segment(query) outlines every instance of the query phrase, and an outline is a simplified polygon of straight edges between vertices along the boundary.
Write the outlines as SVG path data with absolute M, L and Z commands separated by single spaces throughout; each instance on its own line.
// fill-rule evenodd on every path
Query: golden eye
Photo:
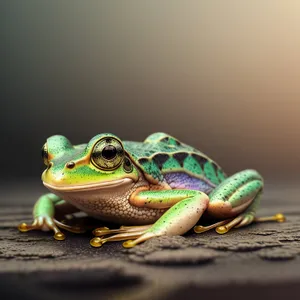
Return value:
M 120 141 L 114 138 L 104 138 L 95 144 L 95 145 L 92 152 L 91 159 L 92 162 L 95 166 L 105 170 L 109 170 L 116 169 L 122 162 L 124 158 L 124 150 L 122 145 Z
M 47 166 L 49 166 L 49 157 L 48 152 L 47 143 L 45 143 L 42 148 L 41 150 L 41 154 L 43 159 L 44 164 Z

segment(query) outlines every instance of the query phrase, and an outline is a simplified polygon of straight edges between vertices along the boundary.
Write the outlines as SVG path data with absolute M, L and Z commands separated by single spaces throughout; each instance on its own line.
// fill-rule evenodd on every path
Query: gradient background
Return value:
M 40 183 L 39 178 L 43 168 L 40 149 L 48 136 L 59 133 L 65 135 L 74 143 L 86 142 L 97 133 L 112 132 L 126 140 L 141 140 L 154 131 L 165 131 L 185 142 L 199 148 L 218 162 L 229 174 L 247 168 L 257 168 L 268 181 L 287 179 L 299 180 L 300 152 L 299 132 L 300 124 L 300 1 L 68 1 L 1 1 L 0 5 L 1 106 L 0 111 L 1 145 L 0 152 L 1 182 L 23 182 L 30 177 Z

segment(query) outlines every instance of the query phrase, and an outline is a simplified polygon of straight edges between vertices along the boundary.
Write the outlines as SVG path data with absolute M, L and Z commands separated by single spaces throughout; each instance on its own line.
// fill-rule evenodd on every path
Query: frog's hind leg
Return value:
M 233 219 L 226 223 L 222 225 L 216 227 L 216 229 L 215 229 L 217 233 L 222 234 L 226 233 L 233 228 L 238 228 L 246 226 L 250 224 L 255 220 L 255 216 L 257 208 L 259 207 L 260 201 L 261 192 L 258 192 L 257 196 L 252 200 L 252 202 L 248 208 L 242 213 Z
M 263 180 L 259 173 L 254 170 L 245 170 L 234 175 L 228 178 L 219 185 L 210 195 L 210 202 L 207 211 L 210 216 L 225 220 L 207 227 L 199 226 L 195 226 L 194 231 L 198 233 L 206 231 L 213 228 L 216 228 L 216 233 L 223 234 L 234 228 L 239 228 L 251 224 L 252 222 L 273 221 L 277 221 L 281 222 L 285 220 L 283 214 L 278 214 L 272 217 L 258 218 L 255 217 L 257 208 L 259 207 L 261 194 L 263 189 Z
M 283 214 L 279 213 L 274 215 L 275 216 L 263 217 L 255 217 L 256 211 L 259 205 L 261 194 L 260 192 L 246 211 L 231 221 L 227 223 L 217 226 L 216 227 L 216 232 L 220 234 L 222 234 L 226 233 L 232 228 L 238 228 L 246 226 L 252 223 L 272 221 L 283 222 L 285 221 L 285 217 Z
M 182 235 L 193 227 L 207 208 L 209 200 L 207 195 L 199 191 L 189 190 L 154 190 L 150 191 L 142 191 L 135 195 L 131 201 L 131 202 L 140 207 L 157 208 L 166 208 L 170 207 L 154 224 L 147 227 L 140 226 L 127 228 L 122 227 L 127 232 L 122 232 L 122 229 L 109 232 L 114 233 L 118 232 L 120 233 L 107 238 L 97 237 L 91 240 L 91 245 L 95 247 L 99 247 L 104 243 L 110 241 L 117 241 L 129 239 L 129 238 L 135 240 L 129 240 L 123 243 L 124 248 L 130 248 L 153 237 L 156 237 L 164 235 Z M 107 232 L 104 230 L 95 232 L 100 235 Z

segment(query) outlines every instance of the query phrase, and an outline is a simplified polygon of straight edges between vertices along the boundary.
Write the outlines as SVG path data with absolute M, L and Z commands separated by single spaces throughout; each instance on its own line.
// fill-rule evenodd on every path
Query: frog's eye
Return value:
M 114 138 L 104 138 L 99 141 L 94 147 L 92 152 L 91 159 L 92 163 L 97 167 L 105 170 L 109 170 L 116 169 L 122 162 L 124 158 L 124 150 L 122 145 L 120 141 Z
M 49 166 L 49 157 L 48 152 L 47 143 L 45 143 L 42 148 L 41 150 L 41 154 L 43 159 L 44 164 L 47 166 Z

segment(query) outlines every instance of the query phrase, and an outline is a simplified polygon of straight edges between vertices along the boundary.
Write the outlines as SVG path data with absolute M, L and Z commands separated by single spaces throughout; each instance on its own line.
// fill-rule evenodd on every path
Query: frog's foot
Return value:
M 101 237 L 107 235 L 113 234 L 128 233 L 140 231 L 145 230 L 151 227 L 153 225 L 143 225 L 141 226 L 122 226 L 118 229 L 110 229 L 106 227 L 95 228 L 97 229 L 93 230 L 93 234 L 97 237 Z
M 215 231 L 220 234 L 224 234 L 226 233 L 233 228 L 237 228 L 242 227 L 248 225 L 252 223 L 254 219 L 254 216 L 251 214 L 243 214 L 226 223 L 222 225 L 216 227 Z
M 219 222 L 206 226 L 198 225 L 194 226 L 194 232 L 197 233 L 202 233 L 208 231 L 217 227 L 219 227 L 227 224 L 231 221 L 227 219 L 228 220 L 220 221 Z
M 98 228 L 93 231 L 93 233 L 96 237 L 91 240 L 90 243 L 93 247 L 99 247 L 103 245 L 105 243 L 111 241 L 120 241 L 125 240 L 129 238 L 136 238 L 140 236 L 148 229 L 153 225 L 144 225 L 142 226 L 122 226 L 118 229 L 112 229 L 112 230 L 106 227 L 104 227 Z M 111 236 L 104 238 L 102 238 L 106 235 L 111 235 Z
M 272 221 L 283 222 L 286 220 L 285 216 L 281 213 L 279 213 L 273 216 L 265 217 L 254 217 L 254 215 L 250 213 L 245 213 L 233 219 L 226 220 L 218 222 L 214 224 L 207 226 L 198 225 L 194 227 L 194 231 L 197 233 L 202 233 L 209 230 L 216 228 L 216 232 L 220 234 L 222 234 L 226 233 L 233 228 L 238 228 L 246 226 L 254 222 L 265 222 Z
M 55 219 L 51 217 L 47 216 L 39 216 L 34 219 L 33 223 L 29 225 L 25 223 L 20 224 L 18 227 L 19 231 L 24 232 L 35 230 L 49 231 L 50 230 L 54 231 L 54 238 L 57 240 L 63 240 L 65 239 L 65 235 L 61 232 L 55 223 Z
M 263 222 L 276 221 L 280 223 L 287 221 L 286 220 L 286 219 L 285 215 L 281 213 L 278 213 L 272 216 L 260 217 L 256 217 L 254 218 L 254 222 Z
M 254 221 L 254 216 L 250 214 L 243 214 L 233 219 L 229 219 L 222 221 L 218 222 L 208 226 L 204 226 L 198 225 L 194 227 L 194 232 L 199 233 L 201 233 L 215 228 L 216 232 L 220 234 L 224 234 L 226 233 L 233 228 L 237 228 L 248 225 Z
M 202 233 L 210 230 L 216 228 L 216 232 L 220 234 L 222 234 L 227 233 L 230 229 L 234 228 L 238 228 L 249 225 L 250 224 L 254 222 L 265 222 L 272 221 L 283 222 L 287 219 L 285 217 L 281 212 L 273 216 L 263 217 L 254 217 L 254 216 L 250 214 L 242 216 L 240 216 L 234 219 L 229 219 L 215 223 L 211 225 L 207 226 L 198 225 L 194 227 L 194 231 L 197 233 Z
M 145 230 L 146 229 L 138 230 L 134 230 L 127 232 L 116 234 L 106 238 L 101 237 L 97 237 L 93 238 L 90 242 L 91 246 L 96 247 L 101 247 L 104 243 L 114 241 L 121 241 L 128 240 L 123 243 L 123 247 L 126 248 L 131 248 L 142 242 L 143 242 L 151 238 L 161 236 L 165 234 L 162 232 L 156 232 L 156 230 L 151 230 L 152 225 L 150 225 L 150 228 Z
M 220 234 L 223 234 L 227 232 L 232 228 L 238 228 L 246 226 L 254 222 L 265 222 L 269 221 L 284 222 L 286 218 L 285 217 L 282 213 L 279 213 L 273 216 L 263 217 L 255 217 L 253 213 L 245 213 L 226 224 L 219 226 L 216 227 L 216 232 Z
M 60 231 L 59 227 L 68 231 L 75 233 L 81 233 L 86 231 L 82 228 L 73 226 L 70 226 L 59 221 L 49 216 L 39 216 L 34 219 L 33 223 L 29 225 L 25 223 L 20 224 L 18 227 L 19 231 L 24 232 L 35 230 L 50 231 L 50 230 L 54 231 L 54 238 L 57 240 L 64 240 L 65 238 L 65 234 Z

